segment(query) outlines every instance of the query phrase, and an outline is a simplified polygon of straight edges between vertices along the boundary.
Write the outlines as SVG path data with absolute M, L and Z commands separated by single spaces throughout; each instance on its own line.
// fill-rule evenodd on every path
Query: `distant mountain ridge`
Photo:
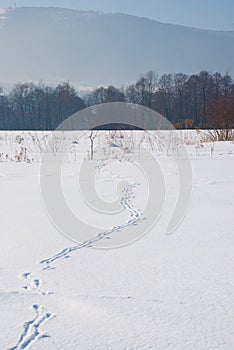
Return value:
M 129 83 L 136 80 L 142 72 L 153 70 L 159 74 L 181 72 L 192 74 L 204 69 L 214 72 L 218 71 L 222 73 L 228 72 L 234 75 L 234 31 L 217 31 L 205 30 L 163 23 L 144 18 L 121 14 L 107 14 L 95 12 L 89 12 L 58 8 L 19 8 L 5 12 L 1 11 L 0 22 L 0 81 L 14 82 L 26 80 L 56 82 L 67 80 L 77 85 L 95 86 L 113 84 L 120 85 Z

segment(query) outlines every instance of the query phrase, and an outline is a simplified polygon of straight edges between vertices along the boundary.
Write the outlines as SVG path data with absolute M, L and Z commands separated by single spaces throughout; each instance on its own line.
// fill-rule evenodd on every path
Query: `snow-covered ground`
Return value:
M 203 143 L 195 132 L 180 135 L 188 151 L 193 172 L 193 191 L 189 210 L 180 227 L 171 235 L 165 234 L 170 212 L 177 194 L 178 179 L 176 169 L 172 166 L 170 157 L 165 150 L 154 148 L 155 156 L 161 163 L 167 183 L 168 193 L 163 214 L 156 226 L 141 239 L 122 248 L 105 250 L 92 249 L 90 243 L 76 244 L 57 231 L 46 214 L 40 194 L 40 176 L 41 154 L 49 150 L 45 133 L 0 132 L 0 231 L 0 349 L 22 349 L 51 350 L 104 349 L 133 350 L 137 349 L 178 350 L 234 350 L 234 218 L 234 144 L 230 142 Z M 84 160 L 79 152 L 79 146 L 86 155 L 89 148 L 89 138 L 82 144 L 73 143 L 63 176 L 67 182 L 67 196 L 75 208 L 79 200 L 70 183 L 75 165 Z M 131 187 L 123 192 L 123 203 L 128 214 L 123 220 L 135 219 L 134 225 L 138 224 Z M 106 176 L 97 178 L 104 199 L 113 199 L 115 195 Z M 145 193 L 138 178 L 139 188 L 134 194 L 139 205 Z M 131 161 L 131 153 L 126 145 L 127 158 Z M 117 223 L 124 226 L 125 221 Z M 113 234 L 118 235 L 118 229 Z

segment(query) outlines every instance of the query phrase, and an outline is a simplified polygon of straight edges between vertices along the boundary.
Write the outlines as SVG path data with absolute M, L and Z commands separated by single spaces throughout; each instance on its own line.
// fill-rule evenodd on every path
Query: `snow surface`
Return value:
M 0 263 L 0 349 L 75 349 L 106 349 L 131 350 L 135 349 L 180 350 L 234 350 L 234 253 L 234 144 L 230 142 L 215 143 L 213 157 L 211 153 L 211 143 L 200 143 L 195 134 L 188 135 L 194 140 L 187 146 L 193 170 L 193 195 L 188 213 L 178 230 L 172 235 L 165 235 L 166 224 L 176 196 L 177 179 L 176 173 L 166 152 L 158 151 L 156 155 L 164 166 L 169 192 L 163 215 L 152 231 L 136 242 L 120 249 L 100 250 L 91 248 L 86 244 L 77 245 L 58 232 L 49 219 L 44 209 L 40 193 L 40 151 L 45 149 L 45 135 L 41 133 L 28 133 L 2 132 L 0 136 L 0 187 L 1 198 L 0 205 L 1 248 Z M 100 186 L 104 197 L 114 196 L 104 179 Z M 27 154 L 17 163 L 16 158 L 22 147 L 27 148 Z M 72 170 L 71 157 L 64 178 L 71 179 Z M 19 143 L 18 133 L 25 139 Z M 145 191 L 137 193 L 142 197 Z

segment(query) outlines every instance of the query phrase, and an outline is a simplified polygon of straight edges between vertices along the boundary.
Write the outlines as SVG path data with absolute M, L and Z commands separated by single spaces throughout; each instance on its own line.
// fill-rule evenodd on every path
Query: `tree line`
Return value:
M 133 84 L 119 88 L 112 85 L 107 87 L 99 87 L 81 97 L 75 88 L 66 82 L 53 87 L 43 83 L 36 84 L 30 82 L 16 84 L 9 94 L 5 94 L 0 87 L 0 129 L 5 130 L 53 130 L 64 120 L 71 115 L 87 107 L 102 103 L 115 102 L 127 102 L 142 105 L 154 109 L 165 117 L 177 128 L 191 128 L 234 129 L 234 82 L 232 76 L 228 74 L 223 75 L 217 72 L 212 74 L 204 70 L 197 74 L 189 75 L 182 73 L 157 75 L 152 70 L 142 76 Z

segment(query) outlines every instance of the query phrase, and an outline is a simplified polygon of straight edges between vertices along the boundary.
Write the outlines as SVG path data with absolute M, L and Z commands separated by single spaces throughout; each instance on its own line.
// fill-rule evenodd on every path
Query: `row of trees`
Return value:
M 68 83 L 61 84 L 54 88 L 42 83 L 38 84 L 29 83 L 17 84 L 7 96 L 0 89 L 0 129 L 54 129 L 66 118 L 76 112 L 86 107 L 102 103 L 113 102 L 127 102 L 139 104 L 154 109 L 163 115 L 178 128 L 193 128 L 198 127 L 203 128 L 230 129 L 234 129 L 234 83 L 232 77 L 228 74 L 223 75 L 219 73 L 211 74 L 206 71 L 201 71 L 199 74 L 187 75 L 183 73 L 171 74 L 165 74 L 160 77 L 151 71 L 140 77 L 138 81 L 134 84 L 120 88 L 113 86 L 98 88 L 87 94 L 82 99 L 78 94 L 76 90 Z
M 29 130 L 53 130 L 64 120 L 69 116 L 85 107 L 85 103 L 78 95 L 75 89 L 67 83 L 61 84 L 54 88 L 51 87 L 42 83 L 38 84 L 30 83 L 18 83 L 8 95 L 1 94 L 0 99 L 0 129 Z

